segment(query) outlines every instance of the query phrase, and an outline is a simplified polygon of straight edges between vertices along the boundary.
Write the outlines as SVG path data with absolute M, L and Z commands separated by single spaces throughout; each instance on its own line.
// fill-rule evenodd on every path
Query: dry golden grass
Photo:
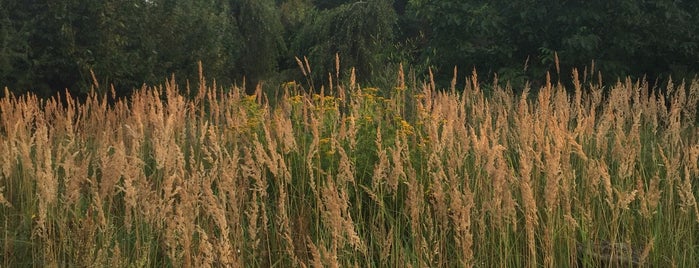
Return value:
M 699 207 L 696 200 L 699 171 L 699 139 L 697 116 L 699 80 L 656 90 L 646 83 L 626 80 L 606 89 L 573 73 L 574 83 L 570 90 L 549 81 L 540 89 L 524 88 L 519 96 L 497 84 L 481 85 L 475 72 L 466 78 L 464 89 L 456 89 L 457 69 L 450 89 L 438 90 L 432 80 L 422 83 L 407 81 L 401 67 L 394 89 L 360 87 L 351 71 L 349 79 L 340 78 L 339 65 L 328 86 L 318 89 L 290 82 L 282 86 L 283 96 L 271 106 L 259 87 L 255 95 L 247 96 L 238 88 L 223 90 L 201 78 L 197 89 L 179 89 L 173 78 L 162 86 L 142 88 L 129 98 L 107 103 L 107 97 L 92 94 L 81 104 L 68 95 L 42 101 L 31 95 L 15 96 L 6 91 L 6 97 L 0 100 L 0 209 L 2 246 L 0 267 L 36 266 L 309 267 L 383 266 L 398 267 L 593 267 L 611 262 L 661 267 L 674 266 L 693 267 L 699 265 Z M 304 73 L 310 73 L 309 62 L 296 59 Z M 194 91 L 191 99 L 180 93 Z

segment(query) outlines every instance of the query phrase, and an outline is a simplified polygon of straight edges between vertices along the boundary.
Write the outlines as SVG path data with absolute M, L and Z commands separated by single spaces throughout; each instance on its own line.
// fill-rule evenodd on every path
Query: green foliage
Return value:
M 476 68 L 488 76 L 498 72 L 503 80 L 531 81 L 543 79 L 547 71 L 555 75 L 569 73 L 571 68 L 582 69 L 594 60 L 596 64 L 596 70 L 601 70 L 615 81 L 617 77 L 649 75 L 651 79 L 664 78 L 671 74 L 690 78 L 699 68 L 697 44 L 697 19 L 689 14 L 697 14 L 697 5 L 679 1 L 570 1 L 545 3 L 538 1 L 457 1 L 410 0 L 407 15 L 414 18 L 409 23 L 418 22 L 423 26 L 411 31 L 410 36 L 420 39 L 425 45 L 419 60 L 433 62 L 442 80 L 448 81 L 453 67 L 458 65 L 462 69 Z M 556 53 L 562 64 L 557 68 L 554 58 Z M 568 77 L 554 77 L 564 82 L 569 81 Z
M 0 3 L 0 81 L 4 81 L 9 85 L 20 85 L 27 88 L 31 85 L 31 79 L 28 70 L 30 65 L 29 58 L 29 45 L 28 40 L 30 24 L 28 21 L 24 21 L 17 19 L 27 15 L 22 8 L 20 3 L 9 1 L 4 1 Z
M 233 0 L 231 3 L 234 18 L 238 26 L 238 29 L 243 40 L 242 47 L 242 52 L 237 60 L 240 70 L 253 87 L 260 81 L 272 75 L 277 71 L 279 57 L 285 52 L 286 46 L 283 37 L 283 30 L 279 12 L 275 5 L 273 0 Z
M 483 4 L 477 1 L 413 1 L 414 14 L 424 20 L 429 26 L 428 31 L 432 39 L 431 46 L 427 48 L 431 54 L 437 57 L 440 61 L 457 65 L 465 60 L 464 63 L 488 59 L 492 61 L 492 57 L 510 54 L 513 48 L 508 48 L 506 44 L 499 44 L 506 36 L 504 30 L 504 19 L 496 7 L 482 0 Z
M 355 1 L 345 0 L 313 0 L 313 3 L 317 8 L 322 9 L 330 9 L 338 7 L 341 5 L 353 2 Z
M 36 1 L 26 6 L 30 14 L 35 14 L 34 19 L 28 21 L 32 24 L 29 39 L 30 51 L 32 66 L 30 67 L 32 78 L 38 81 L 31 89 L 42 94 L 52 93 L 52 90 L 62 90 L 72 87 L 79 78 L 79 65 L 77 55 L 90 52 L 78 48 L 80 44 L 76 38 L 76 25 L 84 22 L 85 17 L 75 15 L 79 12 L 77 1 Z
M 323 82 L 336 71 L 334 56 L 339 54 L 343 70 L 356 66 L 359 82 L 390 88 L 398 64 L 402 62 L 406 70 L 426 75 L 428 68 L 432 69 L 440 89 L 449 86 L 455 65 L 463 73 L 476 68 L 488 81 L 498 74 L 499 81 L 510 82 L 518 88 L 531 81 L 535 89 L 542 84 L 547 72 L 553 73 L 552 79 L 571 85 L 567 75 L 574 68 L 592 70 L 591 65 L 606 75 L 605 82 L 615 82 L 618 77 L 648 77 L 650 81 L 693 77 L 699 69 L 699 15 L 699 5 L 693 1 L 649 0 L 544 2 L 531 0 L 518 1 L 452 0 L 204 0 L 97 0 L 33 1 L 5 0 L 0 5 L 0 82 L 16 92 L 33 91 L 41 96 L 49 96 L 68 88 L 74 93 L 84 94 L 94 86 L 91 70 L 100 82 L 99 92 L 107 92 L 113 83 L 118 94 L 124 96 L 144 83 L 152 84 L 161 83 L 161 78 L 175 74 L 179 83 L 198 80 L 198 61 L 202 61 L 208 75 L 224 86 L 246 79 L 249 91 L 260 82 L 276 83 L 291 80 L 303 80 L 294 57 L 308 57 L 314 82 Z
M 241 43 L 235 22 L 231 16 L 227 1 L 219 0 L 181 0 L 177 1 L 157 1 L 151 9 L 155 15 L 151 17 L 150 24 L 153 28 L 149 29 L 151 36 L 155 36 L 156 42 L 151 51 L 157 58 L 156 62 L 164 67 L 165 75 L 173 73 L 184 77 L 191 81 L 196 81 L 198 74 L 197 61 L 202 61 L 206 73 L 224 84 L 230 83 L 232 74 L 231 67 L 235 62 L 236 55 L 240 53 L 238 47 Z
M 96 90 L 106 92 L 112 83 L 120 95 L 126 95 L 134 88 L 138 88 L 144 83 L 156 84 L 164 77 L 174 74 L 183 79 L 197 79 L 197 61 L 204 61 L 207 73 L 229 84 L 233 75 L 231 69 L 238 45 L 236 27 L 231 19 L 227 2 L 218 0 L 202 1 L 145 1 L 138 0 L 118 1 L 110 0 L 88 1 L 84 0 L 56 1 L 17 1 L 9 0 L 3 2 L 0 14 L 3 59 L 0 63 L 4 84 L 18 91 L 30 89 L 42 96 L 52 95 L 57 91 L 68 89 L 75 93 L 86 93 L 94 83 L 90 70 L 94 72 L 102 86 Z
M 81 16 L 86 16 L 88 20 L 73 25 L 81 44 L 75 51 L 81 54 L 75 55 L 79 70 L 80 78 L 77 85 L 70 87 L 73 91 L 81 91 L 85 93 L 93 86 L 94 82 L 90 74 L 92 70 L 99 79 L 102 85 L 95 89 L 101 92 L 106 92 L 110 84 L 115 85 L 117 92 L 121 95 L 127 95 L 132 88 L 140 87 L 145 82 L 155 82 L 154 77 L 165 77 L 163 73 L 152 73 L 157 69 L 151 48 L 157 41 L 145 37 L 151 35 L 142 20 L 148 16 L 148 7 L 142 1 L 132 0 L 130 1 L 92 1 L 90 9 L 82 12 Z M 133 62 L 142 62 L 138 65 L 134 65 Z
M 385 64 L 391 49 L 394 36 L 393 31 L 397 18 L 390 1 L 382 0 L 372 0 L 343 4 L 331 9 L 315 11 L 307 22 L 301 29 L 294 41 L 294 47 L 298 56 L 307 56 L 312 65 L 313 75 L 314 80 L 325 80 L 329 74 L 335 74 L 336 70 L 334 55 L 339 55 L 342 67 L 356 67 L 359 78 L 367 81 L 376 75 L 384 71 Z

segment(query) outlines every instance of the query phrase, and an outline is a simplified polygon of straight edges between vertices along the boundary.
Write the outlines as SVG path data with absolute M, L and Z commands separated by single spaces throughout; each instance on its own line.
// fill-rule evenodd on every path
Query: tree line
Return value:
M 74 94 L 85 94 L 93 84 L 93 75 L 104 85 L 114 84 L 118 94 L 123 96 L 144 84 L 159 84 L 174 73 L 178 81 L 197 81 L 198 61 L 202 61 L 205 76 L 217 79 L 218 85 L 266 83 L 271 86 L 289 80 L 304 81 L 295 58 L 307 59 L 313 70 L 306 78 L 322 83 L 336 68 L 335 55 L 339 56 L 343 68 L 355 67 L 359 81 L 389 87 L 395 80 L 394 73 L 400 63 L 419 76 L 431 69 L 438 81 L 450 81 L 455 65 L 464 73 L 474 69 L 487 78 L 498 77 L 516 84 L 544 79 L 546 72 L 560 74 L 560 79 L 566 80 L 572 68 L 582 69 L 592 64 L 609 78 L 647 76 L 649 80 L 693 77 L 699 68 L 699 3 L 694 1 L 658 0 L 581 1 L 435 0 L 82 0 L 3 0 L 0 4 L 0 83 L 17 93 L 32 91 L 41 96 L 49 96 L 68 88 Z

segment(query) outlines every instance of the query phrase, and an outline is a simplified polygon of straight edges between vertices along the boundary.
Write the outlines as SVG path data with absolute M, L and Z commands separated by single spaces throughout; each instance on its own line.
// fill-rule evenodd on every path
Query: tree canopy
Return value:
M 112 83 L 121 96 L 145 83 L 158 84 L 173 74 L 180 80 L 196 81 L 198 73 L 197 61 L 201 61 L 206 75 L 224 85 L 246 81 L 250 86 L 265 81 L 269 84 L 302 79 L 295 58 L 307 57 L 313 70 L 311 78 L 321 83 L 335 68 L 335 54 L 339 55 L 343 68 L 356 67 L 360 81 L 377 84 L 386 83 L 391 68 L 402 62 L 421 75 L 431 68 L 439 80 L 448 81 L 455 66 L 463 70 L 476 69 L 487 78 L 496 75 L 515 84 L 544 78 L 546 72 L 558 73 L 565 80 L 572 68 L 584 68 L 592 63 L 608 77 L 646 76 L 650 79 L 692 78 L 699 68 L 699 5 L 693 1 L 658 0 L 584 1 L 429 0 L 103 0 L 29 1 L 5 0 L 0 3 L 0 83 L 15 92 L 33 91 L 41 96 L 49 96 L 66 89 L 78 95 L 89 91 L 93 84 L 93 73 L 102 83 L 102 91 Z M 556 70 L 554 59 L 556 54 L 560 60 L 560 69 Z

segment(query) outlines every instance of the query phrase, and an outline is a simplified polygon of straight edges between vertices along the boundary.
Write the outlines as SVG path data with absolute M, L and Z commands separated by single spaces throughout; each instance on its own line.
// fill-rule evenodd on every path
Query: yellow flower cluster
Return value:
M 296 95 L 294 96 L 288 98 L 288 99 L 290 103 L 295 104 L 299 104 L 303 102 L 303 97 L 300 95 Z
M 410 123 L 405 120 L 401 119 L 400 124 L 400 131 L 406 135 L 414 135 L 414 128 Z

